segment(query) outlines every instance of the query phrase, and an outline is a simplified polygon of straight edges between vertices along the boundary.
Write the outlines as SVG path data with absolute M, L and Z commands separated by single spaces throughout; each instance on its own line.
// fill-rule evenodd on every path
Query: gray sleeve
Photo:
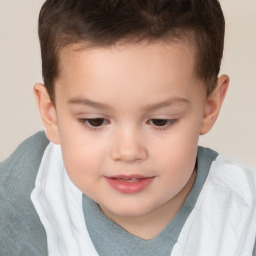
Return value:
M 9 256 L 16 256 L 47 255 L 47 249 L 46 234 L 38 216 L 30 199 L 30 195 L 34 187 L 36 177 L 43 153 L 49 142 L 45 136 L 44 132 L 39 132 L 26 140 L 18 147 L 12 155 L 0 164 L 0 249 L 0 255 Z

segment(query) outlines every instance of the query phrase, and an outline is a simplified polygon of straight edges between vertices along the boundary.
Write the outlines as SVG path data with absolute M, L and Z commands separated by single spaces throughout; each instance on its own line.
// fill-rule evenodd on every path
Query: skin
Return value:
M 116 45 L 109 48 L 79 49 L 76 44 L 62 50 L 60 61 L 61 72 L 55 83 L 55 104 L 52 104 L 45 88 L 42 84 L 36 84 L 34 90 L 47 136 L 53 143 L 61 145 L 65 167 L 71 180 L 80 190 L 98 203 L 104 214 L 117 223 L 129 232 L 144 239 L 151 239 L 163 230 L 180 209 L 191 189 L 196 175 L 195 165 L 198 141 L 199 136 L 208 132 L 216 120 L 228 86 L 229 80 L 225 75 L 218 78 L 217 88 L 207 98 L 204 83 L 196 76 L 193 49 L 186 43 L 172 43 L 159 42 L 148 44 L 144 43 L 123 45 Z M 134 175 L 134 174 L 153 177 L 153 181 L 144 189 L 137 193 L 122 193 L 112 188 L 104 178 L 115 175 Z

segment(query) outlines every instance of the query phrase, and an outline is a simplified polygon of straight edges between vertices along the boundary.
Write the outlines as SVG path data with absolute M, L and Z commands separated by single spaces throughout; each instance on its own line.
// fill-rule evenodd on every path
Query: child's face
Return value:
M 203 129 L 207 102 L 203 82 L 196 77 L 194 60 L 191 48 L 184 44 L 169 44 L 163 43 L 127 45 L 76 51 L 70 48 L 63 51 L 60 62 L 61 66 L 61 73 L 56 82 L 56 114 L 57 122 L 52 140 L 61 144 L 65 166 L 69 176 L 76 186 L 100 205 L 103 211 L 114 219 L 117 216 L 144 216 L 172 204 L 178 196 L 183 200 L 190 189 L 196 158 L 198 139 L 200 133 L 204 133 Z

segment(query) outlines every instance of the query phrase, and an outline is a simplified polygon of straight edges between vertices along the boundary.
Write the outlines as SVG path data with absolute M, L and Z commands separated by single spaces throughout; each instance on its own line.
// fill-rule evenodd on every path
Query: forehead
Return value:
M 109 47 L 86 47 L 85 45 L 77 44 L 72 45 L 62 50 L 60 58 L 60 75 L 56 82 L 56 94 L 61 87 L 62 95 L 66 92 L 66 97 L 75 97 L 86 94 L 93 94 L 103 99 L 107 94 L 107 90 L 112 93 L 114 99 L 121 95 L 123 90 L 127 91 L 126 99 L 130 93 L 130 98 L 134 99 L 136 95 L 142 95 L 146 92 L 149 97 L 154 97 L 172 92 L 178 96 L 181 91 L 189 93 L 193 84 L 200 82 L 196 76 L 194 54 L 193 48 L 187 43 L 181 41 L 168 43 L 163 41 L 151 43 L 146 42 L 134 44 L 119 44 Z
M 144 41 L 137 43 L 123 42 L 119 42 L 113 45 L 104 47 L 98 47 L 86 42 L 80 43 L 76 43 L 69 45 L 65 47 L 60 50 L 59 59 L 59 69 L 61 74 L 64 75 L 71 63 L 79 62 L 83 58 L 91 61 L 93 58 L 97 63 L 99 67 L 102 62 L 114 63 L 115 62 L 117 63 L 122 60 L 127 63 L 137 60 L 141 57 L 142 62 L 146 67 L 146 64 L 150 64 L 145 60 L 151 60 L 155 64 L 161 64 L 171 55 L 167 53 L 172 53 L 170 61 L 176 58 L 178 62 L 181 59 L 178 53 L 182 51 L 183 55 L 186 55 L 186 62 L 190 64 L 194 71 L 196 71 L 195 49 L 192 43 L 186 38 L 183 40 L 175 39 L 154 41 L 152 42 Z M 135 67 L 136 63 L 134 61 L 133 64 Z

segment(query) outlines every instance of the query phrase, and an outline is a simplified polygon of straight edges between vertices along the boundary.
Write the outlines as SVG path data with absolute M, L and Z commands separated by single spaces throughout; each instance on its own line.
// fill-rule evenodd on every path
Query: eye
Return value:
M 154 126 L 158 128 L 158 127 L 161 128 L 168 128 L 176 124 L 177 123 L 177 119 L 151 119 L 150 121 L 149 119 L 149 124 Z
M 89 119 L 79 119 L 80 123 L 85 126 L 91 129 L 96 129 L 101 127 L 109 123 L 106 119 L 102 118 L 93 118 Z
M 168 122 L 168 120 L 164 119 L 152 119 L 151 122 L 153 125 L 158 126 L 165 126 Z
M 100 118 L 97 118 L 93 119 L 87 119 L 86 121 L 89 125 L 94 127 L 98 127 L 104 124 L 105 120 L 106 119 Z

